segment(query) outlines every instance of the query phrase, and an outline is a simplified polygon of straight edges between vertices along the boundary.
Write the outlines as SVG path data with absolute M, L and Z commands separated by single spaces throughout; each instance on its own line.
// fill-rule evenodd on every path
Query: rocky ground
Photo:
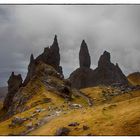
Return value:
M 86 135 L 90 136 L 101 135 L 140 135 L 140 129 L 139 124 L 140 126 L 139 118 L 140 114 L 139 110 L 140 106 L 140 90 L 136 88 L 131 89 L 122 90 L 122 88 L 115 87 L 110 87 L 100 86 L 102 87 L 97 87 L 82 89 L 79 96 L 79 92 L 74 95 L 73 96 L 71 101 L 64 100 L 64 99 L 54 93 L 43 87 L 42 94 L 37 94 L 30 99 L 26 105 L 30 107 L 25 112 L 19 113 L 0 123 L 1 128 L 0 129 L 0 135 L 60 135 Z M 93 105 L 88 105 L 88 101 L 85 97 L 92 100 Z

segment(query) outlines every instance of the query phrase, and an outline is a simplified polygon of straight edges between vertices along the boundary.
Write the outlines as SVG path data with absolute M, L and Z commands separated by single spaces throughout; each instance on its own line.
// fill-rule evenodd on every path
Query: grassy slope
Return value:
M 36 81 L 40 87 L 36 93 L 25 105 L 29 107 L 30 109 L 24 112 L 17 114 L 14 116 L 5 121 L 1 122 L 0 125 L 1 126 L 0 129 L 0 135 L 19 135 L 23 132 L 27 130 L 27 126 L 25 125 L 32 123 L 34 125 L 40 121 L 44 120 L 42 119 L 52 114 L 55 113 L 56 110 L 54 109 L 54 111 L 49 111 L 49 107 L 54 108 L 60 109 L 62 108 L 62 104 L 64 106 L 63 109 L 64 111 L 69 109 L 67 103 L 65 103 L 64 99 L 52 92 L 47 90 L 44 86 L 43 84 L 42 84 L 38 81 Z M 37 114 L 38 115 L 32 118 L 32 119 L 27 121 L 23 124 L 21 126 L 17 126 L 13 128 L 9 128 L 9 124 L 11 124 L 12 119 L 16 116 L 23 118 L 30 117 L 35 112 L 36 108 L 46 109 L 43 111 Z M 84 105 L 87 106 L 87 105 L 83 99 L 79 97 L 78 99 L 74 97 L 72 98 L 74 98 L 73 102 L 75 103 L 79 103 L 79 102 Z M 51 102 L 47 103 L 46 104 L 43 100 L 46 98 L 51 98 Z M 28 88 L 26 89 L 25 87 L 24 91 L 29 92 L 30 92 L 30 89 Z M 32 88 L 31 89 L 32 91 Z
M 101 102 L 103 101 L 101 93 L 102 88 L 97 87 L 95 88 L 88 88 L 81 91 L 83 91 L 95 100 L 95 106 L 93 107 L 85 107 L 81 109 L 76 110 L 72 110 L 67 113 L 60 116 L 52 120 L 43 126 L 36 130 L 31 132 L 29 135 L 54 135 L 56 131 L 59 127 L 68 127 L 69 123 L 73 122 L 77 122 L 81 124 L 77 127 L 69 127 L 71 131 L 69 135 L 86 135 L 90 134 L 95 135 L 140 135 L 140 91 L 137 91 L 131 94 L 129 94 L 121 95 L 110 100 L 105 103 Z M 84 131 L 82 128 L 83 125 L 86 125 L 90 127 L 88 130 Z
M 61 114 L 60 116 L 56 117 L 41 127 L 29 133 L 29 135 L 54 135 L 55 132 L 57 128 L 65 126 L 68 127 L 68 124 L 75 121 L 80 123 L 81 124 L 77 127 L 69 127 L 71 130 L 70 135 L 85 135 L 89 134 L 96 135 L 139 135 L 140 133 L 140 110 L 140 102 L 139 91 L 133 93 L 133 97 L 128 94 L 118 97 L 116 97 L 105 103 L 102 102 L 101 88 L 97 87 L 95 88 L 89 88 L 81 90 L 83 91 L 91 97 L 94 98 L 95 106 L 91 107 L 87 107 L 82 99 L 76 99 L 73 101 L 77 103 L 79 102 L 83 103 L 83 107 L 84 105 L 86 106 L 81 109 L 69 110 L 67 108 L 67 104 L 65 104 L 65 109 L 63 110 L 66 110 L 67 114 Z M 52 113 L 48 111 L 48 106 L 57 107 L 61 107 L 63 103 L 64 105 L 64 100 L 60 97 L 55 94 L 48 91 L 43 88 L 42 89 L 42 94 L 37 94 L 26 104 L 29 105 L 33 104 L 35 107 L 32 107 L 31 109 L 24 112 L 20 114 L 15 115 L 21 117 L 29 117 L 34 112 L 36 107 L 45 108 L 47 110 L 39 113 L 37 117 L 33 118 L 32 121 L 26 121 L 22 126 L 18 126 L 13 129 L 8 127 L 8 126 L 13 118 L 13 117 L 5 121 L 0 123 L 0 126 L 4 126 L 0 128 L 0 135 L 7 135 L 11 134 L 18 135 L 22 132 L 26 130 L 26 124 L 30 123 L 31 122 L 34 124 L 49 114 L 51 114 Z M 41 103 L 41 100 L 46 97 L 52 99 L 52 102 L 48 103 Z M 85 131 L 82 128 L 83 125 L 87 125 L 91 128 Z M 98 94 L 95 93 L 97 92 Z M 124 99 L 126 98 L 127 100 Z
M 140 73 L 138 72 L 134 72 L 136 73 L 133 73 L 129 75 L 128 74 L 128 79 L 131 84 L 134 85 L 140 85 Z
M 33 120 L 26 121 L 23 125 L 12 128 L 8 127 L 12 120 L 14 116 L 7 120 L 0 123 L 0 135 L 19 135 L 27 129 L 26 125 L 32 123 L 33 125 L 42 120 L 47 116 L 52 114 L 54 112 L 48 110 L 49 106 L 53 108 L 58 108 L 62 109 L 62 105 L 64 105 L 63 110 L 64 110 L 60 115 L 55 117 L 51 120 L 39 128 L 29 133 L 28 135 L 54 135 L 56 130 L 60 127 L 66 126 L 67 128 L 69 123 L 77 121 L 80 125 L 77 127 L 69 127 L 71 131 L 69 135 L 85 135 L 89 134 L 96 135 L 139 135 L 140 133 L 140 91 L 136 91 L 130 94 L 126 94 L 115 97 L 104 102 L 104 97 L 102 94 L 102 90 L 107 90 L 107 87 L 98 87 L 83 89 L 82 92 L 94 99 L 94 107 L 88 107 L 85 101 L 81 98 L 77 98 L 73 97 L 73 102 L 82 104 L 83 108 L 81 109 L 73 109 L 73 110 L 68 107 L 67 103 L 64 103 L 64 99 L 60 97 L 54 93 L 47 91 L 43 85 L 41 85 L 40 91 L 31 98 L 26 105 L 30 107 L 30 109 L 22 113 L 15 115 L 21 117 L 27 117 L 31 116 L 37 107 L 45 109 L 45 111 L 38 113 L 39 114 L 31 119 Z M 45 98 L 51 98 L 51 103 L 44 103 L 43 100 Z M 88 130 L 83 130 L 81 126 L 86 125 L 90 127 Z M 110 91 L 114 89 L 109 88 Z

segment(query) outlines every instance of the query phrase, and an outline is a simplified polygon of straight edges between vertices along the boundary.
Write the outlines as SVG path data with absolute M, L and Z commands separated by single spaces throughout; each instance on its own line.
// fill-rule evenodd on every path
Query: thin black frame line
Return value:
M 78 6 L 82 5 L 80 6 L 85 5 L 89 6 L 88 5 L 90 6 L 91 5 L 121 5 L 119 6 L 124 5 L 131 5 L 129 6 L 134 5 L 140 5 L 140 3 L 0 3 L 0 5 L 80 5 Z

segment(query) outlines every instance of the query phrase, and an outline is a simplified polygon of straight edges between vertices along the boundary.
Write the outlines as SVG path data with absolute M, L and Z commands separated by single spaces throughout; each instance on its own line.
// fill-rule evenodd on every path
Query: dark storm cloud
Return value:
M 43 50 L 43 48 L 51 45 L 53 40 L 54 34 L 57 34 L 60 48 L 61 58 L 61 62 L 66 78 L 74 70 L 79 66 L 78 58 L 79 48 L 81 43 L 84 38 L 86 40 L 91 55 L 92 63 L 92 68 L 96 68 L 99 57 L 103 52 L 105 50 L 111 52 L 111 58 L 113 63 L 119 63 L 120 66 L 125 74 L 127 74 L 135 71 L 139 71 L 140 67 L 140 46 L 140 7 L 139 5 L 131 6 L 133 5 L 111 6 L 104 5 L 96 6 L 98 5 L 86 6 L 71 6 L 61 5 L 63 6 L 56 5 L 52 6 L 42 5 L 27 6 L 22 5 L 18 6 L 2 6 L 1 4 L 0 9 L 0 85 L 4 85 L 6 82 L 11 72 L 14 71 L 17 73 L 21 73 L 25 77 L 27 70 L 27 66 L 29 62 L 29 58 L 31 53 L 32 53 L 36 56 L 40 54 Z

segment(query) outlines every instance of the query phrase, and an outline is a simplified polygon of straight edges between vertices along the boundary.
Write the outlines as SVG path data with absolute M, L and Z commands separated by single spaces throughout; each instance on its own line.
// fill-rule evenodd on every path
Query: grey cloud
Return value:
M 15 6 L 11 5 L 4 6 L 0 5 L 0 81 L 0 85 L 4 85 L 12 71 L 16 71 L 17 73 L 21 73 L 25 77 L 29 60 L 30 54 L 33 53 L 36 57 L 42 52 L 44 47 L 51 45 L 53 40 L 54 34 L 57 34 L 60 47 L 61 59 L 61 64 L 63 68 L 65 76 L 68 77 L 70 73 L 78 67 L 79 67 L 78 55 L 81 43 L 84 38 L 86 40 L 89 49 L 92 61 L 92 68 L 96 68 L 98 60 L 100 56 L 104 50 L 111 52 L 112 63 L 118 63 L 126 75 L 130 73 L 135 71 L 139 71 L 140 67 L 140 63 L 138 63 L 140 59 L 140 38 L 139 40 L 140 32 L 140 6 L 138 5 L 132 6 L 134 5 L 120 5 L 122 6 L 116 5 L 112 6 L 110 5 L 92 5 L 88 6 L 84 5 L 52 5 L 54 6 L 46 5 L 19 5 Z

